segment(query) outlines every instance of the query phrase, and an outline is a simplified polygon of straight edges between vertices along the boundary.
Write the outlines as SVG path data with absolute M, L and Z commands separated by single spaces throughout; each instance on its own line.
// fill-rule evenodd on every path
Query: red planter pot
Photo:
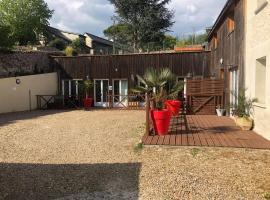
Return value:
M 167 135 L 168 133 L 170 123 L 171 115 L 170 111 L 166 109 L 162 110 L 151 110 L 151 116 L 153 123 L 155 131 L 158 135 Z
M 178 100 L 167 100 L 165 103 L 166 108 L 170 111 L 173 116 L 177 116 L 179 113 L 180 109 L 182 105 L 182 102 Z
M 92 107 L 93 99 L 91 98 L 87 98 L 83 99 L 83 101 L 85 110 L 86 109 L 88 109 Z

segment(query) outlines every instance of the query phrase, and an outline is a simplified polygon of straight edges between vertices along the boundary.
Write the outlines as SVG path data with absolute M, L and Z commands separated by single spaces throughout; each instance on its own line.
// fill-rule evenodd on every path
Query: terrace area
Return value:
M 234 120 L 228 117 L 220 117 L 213 115 L 189 115 L 180 114 L 180 115 L 172 118 L 168 135 L 162 136 L 154 135 L 152 134 L 148 135 L 144 135 L 142 140 L 145 145 L 157 145 L 180 146 L 194 146 L 217 147 L 228 147 L 243 148 L 266 149 L 270 149 L 270 141 L 267 140 L 253 131 L 244 131 L 240 129 L 240 127 L 236 126 Z

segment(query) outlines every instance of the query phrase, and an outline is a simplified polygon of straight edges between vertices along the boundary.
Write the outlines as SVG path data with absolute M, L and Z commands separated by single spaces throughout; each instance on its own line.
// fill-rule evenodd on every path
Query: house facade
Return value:
M 112 41 L 99 37 L 89 33 L 84 33 L 86 45 L 90 48 L 91 48 L 91 55 L 109 55 L 114 53 L 114 45 Z
M 245 0 L 228 0 L 212 28 L 209 32 L 208 37 L 209 49 L 211 53 L 210 57 L 211 67 L 214 76 L 224 79 L 225 85 L 225 106 L 229 113 L 229 106 L 232 104 L 236 104 L 237 100 L 236 96 L 234 96 L 238 94 L 240 87 L 245 88 L 245 60 L 244 56 L 245 52 Z
M 252 1 L 248 0 L 246 7 L 246 33 L 245 70 L 245 85 L 247 89 L 247 95 L 250 97 L 259 99 L 254 108 L 255 131 L 261 134 L 266 138 L 270 139 L 270 73 L 270 8 L 269 1 L 265 0 Z
M 270 126 L 269 122 L 270 114 L 270 65 L 268 60 L 270 59 L 270 6 L 268 0 L 228 0 L 222 11 L 208 35 L 209 49 L 211 52 L 210 59 L 212 71 L 219 77 L 224 79 L 226 96 L 225 105 L 237 104 L 237 98 L 235 97 L 239 92 L 240 89 L 246 89 L 246 95 L 250 98 L 257 98 L 259 102 L 255 104 L 253 114 L 255 131 L 267 138 L 270 139 Z

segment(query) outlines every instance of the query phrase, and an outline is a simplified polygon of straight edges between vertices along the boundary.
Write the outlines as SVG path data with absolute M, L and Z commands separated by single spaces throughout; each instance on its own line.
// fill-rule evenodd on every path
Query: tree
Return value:
M 10 28 L 0 23 L 0 49 L 2 48 L 4 49 L 12 47 L 13 43 L 14 43 L 11 37 L 11 32 Z
M 15 42 L 16 42 L 20 45 L 25 45 L 29 43 L 34 43 L 37 41 L 39 34 L 43 32 L 44 26 L 49 24 L 48 20 L 52 17 L 53 11 L 49 9 L 47 3 L 44 2 L 44 0 L 0 0 L 0 6 L 1 18 L 4 25 L 10 28 L 11 36 Z
M 177 42 L 177 38 L 170 35 L 166 35 L 163 41 L 163 49 L 165 50 L 169 50 L 174 49 L 174 45 L 175 46 Z
M 79 38 L 78 38 L 74 40 L 73 40 L 70 46 L 78 53 L 81 53 L 83 50 L 85 46 L 85 44 L 83 40 Z
M 53 39 L 55 40 L 50 41 L 48 45 L 49 47 L 53 47 L 62 51 L 63 50 L 65 49 L 67 45 L 66 44 L 64 41 L 58 38 Z
M 113 27 L 121 25 L 124 25 L 125 28 L 120 30 L 123 34 L 121 35 L 127 35 L 128 42 L 130 42 L 133 46 L 134 51 L 145 48 L 149 42 L 156 42 L 161 43 L 164 38 L 165 33 L 169 31 L 169 29 L 173 24 L 172 18 L 174 14 L 173 12 L 169 10 L 166 6 L 171 0 L 109 0 L 115 7 L 117 16 L 115 18 L 117 22 Z
M 119 24 L 121 23 L 114 25 L 113 25 L 104 30 L 104 35 L 111 40 L 118 44 L 127 44 L 131 45 L 130 41 L 133 39 L 130 37 L 132 33 L 130 28 L 129 26 L 125 24 Z
M 201 34 L 199 34 L 197 35 L 191 34 L 185 37 L 183 37 L 177 41 L 177 46 L 180 47 L 187 45 L 191 45 L 202 44 L 207 41 L 207 34 L 205 33 Z

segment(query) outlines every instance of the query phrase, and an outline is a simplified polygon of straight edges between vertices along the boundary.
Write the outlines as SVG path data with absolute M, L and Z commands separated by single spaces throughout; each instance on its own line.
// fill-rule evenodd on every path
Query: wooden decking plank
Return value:
M 175 146 L 176 144 L 176 135 L 170 135 L 170 144 L 171 146 Z
M 163 143 L 165 136 L 159 136 L 159 138 L 157 144 L 158 145 L 163 145 Z
M 181 137 L 182 145 L 183 146 L 188 146 L 188 135 L 185 133 L 181 134 L 182 139 Z
M 191 132 L 190 132 L 187 134 L 188 138 L 187 136 L 188 140 L 188 145 L 191 146 L 195 146 L 195 142 L 193 136 Z
M 198 134 L 200 128 L 198 123 L 197 118 L 191 118 L 192 122 L 193 122 L 195 127 L 196 127 L 196 130 L 192 130 L 193 138 L 194 138 L 194 142 L 195 144 L 193 145 L 198 146 L 202 146 L 200 138 Z
M 159 136 L 157 135 L 155 135 L 152 140 L 151 143 L 151 145 L 156 145 L 159 139 Z
M 148 136 L 145 142 L 146 145 L 151 145 L 151 142 L 153 138 L 153 136 Z
M 170 139 L 171 135 L 165 135 L 164 142 L 163 140 L 163 145 L 169 145 L 170 143 Z
M 180 134 L 176 135 L 176 144 L 177 146 L 181 146 L 182 144 L 182 138 Z

